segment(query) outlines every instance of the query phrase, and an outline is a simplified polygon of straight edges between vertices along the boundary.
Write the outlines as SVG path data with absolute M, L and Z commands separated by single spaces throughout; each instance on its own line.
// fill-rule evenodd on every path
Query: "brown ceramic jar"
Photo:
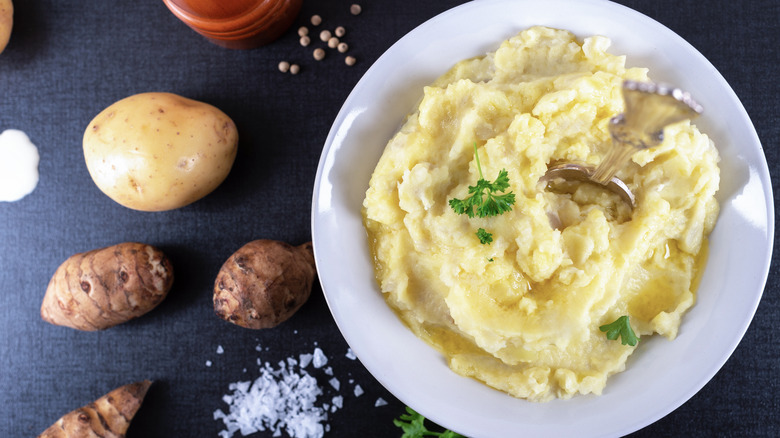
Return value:
M 301 9 L 302 0 L 162 0 L 172 13 L 191 28 L 212 42 L 221 46 L 234 49 L 249 49 L 269 43 L 277 38 L 290 27 Z

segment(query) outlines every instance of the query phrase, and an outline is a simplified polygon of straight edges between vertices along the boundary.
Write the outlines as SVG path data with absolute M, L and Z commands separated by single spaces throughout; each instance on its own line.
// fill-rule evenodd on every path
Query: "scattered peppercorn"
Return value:
M 346 29 L 342 26 L 338 26 L 332 31 L 325 29 L 319 32 L 319 36 L 320 40 L 326 43 L 329 48 L 338 50 L 341 53 L 346 53 L 349 49 L 349 45 L 345 42 L 343 42 L 339 39 L 346 34 Z M 300 26 L 298 29 L 299 42 L 302 47 L 308 47 L 311 43 L 310 29 L 306 26 Z M 288 72 L 294 75 L 299 73 L 301 69 L 298 64 L 292 64 L 287 61 L 281 61 L 278 65 L 279 70 L 284 73 Z M 322 61 L 326 56 L 325 48 L 317 48 L 313 50 L 313 56 L 316 61 Z M 323 21 L 321 16 L 315 14 L 310 17 L 310 21 L 313 26 L 319 26 Z M 358 15 L 362 13 L 362 7 L 358 4 L 352 4 L 349 12 L 353 15 Z M 346 65 L 351 66 L 357 62 L 356 58 L 352 56 L 345 56 L 344 61 Z

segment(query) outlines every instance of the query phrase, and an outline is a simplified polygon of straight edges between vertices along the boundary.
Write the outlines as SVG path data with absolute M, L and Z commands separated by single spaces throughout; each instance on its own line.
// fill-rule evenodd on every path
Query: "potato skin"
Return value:
M 111 246 L 73 255 L 60 265 L 49 282 L 41 307 L 41 317 L 46 322 L 85 331 L 102 330 L 141 316 L 154 308 L 165 298 L 173 283 L 173 270 L 169 259 L 157 248 L 142 243 L 126 242 Z
M 14 8 L 11 0 L 0 0 L 0 53 L 2 53 L 6 47 L 10 39 L 13 23 L 13 16 Z
M 66 414 L 37 437 L 41 438 L 124 438 L 131 422 L 141 405 L 152 382 L 146 380 L 125 385 L 115 389 L 91 403 Z
M 227 259 L 220 270 L 215 281 L 213 301 L 216 314 L 223 319 L 245 328 L 258 329 L 274 327 L 290 318 L 309 298 L 316 272 L 311 241 L 296 247 L 280 241 L 262 239 L 247 243 Z
M 99 113 L 87 126 L 83 139 L 83 147 L 86 164 L 91 177 L 101 191 L 123 206 L 140 211 L 163 211 L 179 208 L 201 199 L 219 186 L 229 174 L 237 153 L 238 136 L 237 129 L 231 118 L 214 106 L 170 93 L 151 92 L 133 95 L 116 102 Z

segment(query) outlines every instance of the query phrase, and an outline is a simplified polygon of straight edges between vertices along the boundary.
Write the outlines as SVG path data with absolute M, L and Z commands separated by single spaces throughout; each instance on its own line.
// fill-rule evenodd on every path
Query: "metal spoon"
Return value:
M 693 100 L 689 93 L 664 85 L 626 80 L 623 84 L 622 89 L 625 106 L 624 112 L 610 120 L 609 128 L 612 139 L 612 146 L 603 160 L 597 167 L 574 163 L 562 163 L 551 166 L 540 180 L 550 181 L 558 178 L 595 183 L 605 187 L 618 195 L 633 208 L 635 204 L 635 197 L 625 183 L 614 175 L 630 158 L 637 151 L 659 145 L 663 139 L 663 130 L 667 125 L 697 117 L 704 109 Z

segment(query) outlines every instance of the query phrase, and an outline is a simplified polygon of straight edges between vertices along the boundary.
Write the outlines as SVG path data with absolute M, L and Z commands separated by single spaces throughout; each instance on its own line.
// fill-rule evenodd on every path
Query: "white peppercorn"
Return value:
M 300 69 L 299 65 L 295 64 L 291 64 L 293 65 L 290 65 L 289 72 L 294 75 L 298 74 L 300 70 Z
M 345 64 L 349 66 L 351 66 L 355 64 L 356 63 L 356 59 L 354 57 L 350 56 L 346 56 L 345 59 Z
M 331 37 L 328 41 L 327 44 L 329 48 L 337 48 L 337 47 L 339 44 L 339 39 L 335 37 Z
M 350 11 L 352 15 L 359 15 L 362 11 L 362 7 L 358 4 L 352 4 L 350 7 Z
M 318 15 L 313 15 L 310 20 L 312 25 L 317 26 L 322 23 L 322 18 Z
M 314 50 L 313 55 L 314 59 L 318 61 L 323 60 L 325 56 L 325 52 L 322 48 L 318 48 Z
M 308 35 L 309 31 L 307 27 L 305 26 L 301 26 L 298 30 L 298 35 L 301 37 Z
M 301 46 L 305 47 L 309 45 L 310 43 L 310 37 L 308 36 L 302 36 L 299 41 Z
M 320 32 L 320 40 L 324 42 L 327 42 L 331 37 L 332 36 L 330 31 L 328 30 L 324 30 Z
M 345 53 L 348 49 L 349 48 L 347 43 L 343 42 L 342 42 L 338 44 L 337 49 L 340 53 Z
M 343 26 L 339 26 L 335 28 L 334 33 L 337 37 L 342 37 L 345 35 L 346 31 L 344 27 Z
M 290 68 L 290 63 L 286 61 L 282 61 L 278 64 L 278 68 L 280 72 L 286 73 Z

